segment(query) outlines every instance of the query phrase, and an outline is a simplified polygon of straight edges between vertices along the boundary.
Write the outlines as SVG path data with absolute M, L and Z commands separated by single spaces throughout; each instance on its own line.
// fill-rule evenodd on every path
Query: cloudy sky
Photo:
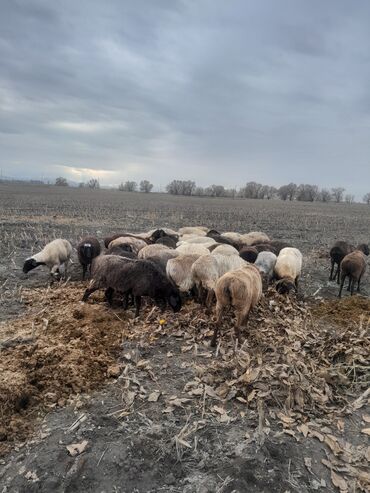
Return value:
M 162 188 L 172 179 L 194 179 L 199 185 L 218 184 L 237 186 L 251 180 L 277 185 L 291 181 L 330 186 L 342 185 L 358 196 L 370 190 L 370 3 L 366 0 L 159 0 L 1 0 L 0 33 L 0 165 L 3 176 L 52 179 L 61 175 L 76 182 L 97 176 L 103 184 L 116 184 L 125 179 L 141 180 L 147 178 Z

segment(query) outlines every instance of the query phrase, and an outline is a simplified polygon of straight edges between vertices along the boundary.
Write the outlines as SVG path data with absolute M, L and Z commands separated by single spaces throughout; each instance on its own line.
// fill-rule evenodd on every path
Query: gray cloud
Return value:
M 52 2 L 45 0 L 3 0 L 0 23 L 0 165 L 4 174 L 17 177 L 54 177 L 62 173 L 72 179 L 84 179 L 92 175 L 100 176 L 103 184 L 117 183 L 122 180 L 147 178 L 162 185 L 173 178 L 195 179 L 199 184 L 221 183 L 232 186 L 255 180 L 278 185 L 288 181 L 310 182 L 325 186 L 342 184 L 359 196 L 366 191 L 370 182 L 369 150 L 370 105 L 369 80 L 370 5 L 364 0 L 349 4 L 343 0 L 314 1 L 290 0 L 253 2 L 210 0 L 193 1 L 167 0 L 133 2 L 114 0 L 103 2 L 91 0 Z

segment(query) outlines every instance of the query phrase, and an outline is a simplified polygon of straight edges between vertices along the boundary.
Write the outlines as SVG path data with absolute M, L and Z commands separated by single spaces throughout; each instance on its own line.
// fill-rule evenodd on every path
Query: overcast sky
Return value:
M 140 180 L 147 178 L 162 188 L 172 179 L 194 179 L 199 185 L 222 184 L 231 187 L 253 180 L 278 186 L 290 181 L 330 186 L 342 185 L 358 196 L 370 190 L 370 4 L 367 0 L 182 0 L 60 0 L 1 0 L 0 33 L 0 166 L 5 176 L 52 179 L 60 175 L 77 182 L 96 176 L 104 186 L 128 179 Z

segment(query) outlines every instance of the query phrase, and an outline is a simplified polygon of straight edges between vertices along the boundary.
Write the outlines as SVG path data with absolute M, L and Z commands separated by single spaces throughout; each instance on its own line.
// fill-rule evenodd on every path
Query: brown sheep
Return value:
M 354 285 L 357 281 L 357 292 L 361 291 L 360 290 L 360 282 L 366 268 L 366 261 L 365 254 L 359 250 L 355 250 L 345 256 L 341 262 L 340 266 L 341 278 L 340 288 L 339 292 L 338 297 L 341 298 L 342 291 L 345 279 L 348 275 L 349 278 L 348 291 L 350 291 L 352 296 L 354 292 Z
M 259 252 L 258 251 L 256 248 L 251 246 L 252 247 L 244 247 L 240 250 L 239 255 L 242 259 L 250 263 L 254 263 L 257 258 Z
M 368 245 L 364 244 L 357 245 L 357 248 L 345 241 L 337 241 L 330 250 L 331 264 L 331 270 L 329 280 L 337 280 L 338 285 L 340 282 L 340 265 L 345 256 L 352 252 L 356 250 L 362 251 L 365 255 L 369 255 L 369 249 Z M 335 273 L 334 272 L 335 266 L 337 266 Z
M 218 332 L 221 322 L 222 316 L 228 307 L 232 306 L 235 310 L 237 318 L 235 328 L 235 336 L 241 344 L 240 329 L 243 323 L 247 325 L 250 312 L 258 303 L 262 295 L 262 281 L 260 273 L 254 265 L 246 264 L 244 267 L 225 274 L 216 282 L 215 292 L 217 301 L 216 308 L 216 324 L 211 343 L 211 347 L 216 345 Z

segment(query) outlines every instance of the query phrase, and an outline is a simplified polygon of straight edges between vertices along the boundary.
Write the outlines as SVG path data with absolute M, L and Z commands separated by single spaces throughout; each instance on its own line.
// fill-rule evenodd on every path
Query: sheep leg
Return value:
M 82 299 L 83 303 L 84 301 L 85 303 L 91 294 L 99 289 L 98 287 L 91 287 L 86 289 Z
M 298 293 L 298 286 L 299 280 L 298 275 L 295 279 L 295 283 L 296 293 Z
M 128 309 L 129 299 L 129 292 L 125 292 L 127 293 L 124 293 L 123 298 L 123 309 L 126 310 Z
M 107 302 L 108 302 L 111 307 L 113 303 L 113 301 L 114 289 L 112 287 L 108 287 L 105 291 L 105 298 Z
M 351 290 L 351 286 L 352 280 L 351 276 L 349 276 L 349 280 L 347 288 L 347 291 L 350 291 Z
M 239 311 L 238 310 L 237 317 L 237 318 L 234 330 L 236 338 L 241 346 L 242 342 L 240 333 L 240 329 L 244 322 L 245 327 L 246 325 L 247 327 L 249 316 L 249 311 L 245 316 L 243 312 Z
M 87 267 L 84 263 L 82 267 L 83 269 L 82 279 L 84 282 L 86 274 L 87 270 Z
M 331 273 L 330 271 L 329 281 L 332 281 L 334 279 L 333 276 L 335 264 L 333 260 L 332 259 L 331 266 Z
M 357 283 L 357 292 L 360 292 L 360 284 L 362 276 L 361 274 L 360 276 Z
M 210 309 L 212 303 L 214 298 L 214 290 L 210 289 L 207 294 L 206 298 L 206 302 L 205 303 L 207 308 Z
M 345 279 L 346 276 L 344 275 L 342 275 L 341 281 L 340 288 L 339 292 L 338 297 L 341 298 L 342 292 L 343 287 Z
M 338 264 L 337 267 L 336 276 L 337 280 L 337 284 L 341 283 L 340 282 L 340 264 Z
M 354 292 L 355 279 L 354 281 L 353 277 L 350 277 L 351 287 L 351 296 L 353 296 Z
M 141 296 L 135 296 L 135 304 L 136 308 L 135 313 L 135 317 L 138 317 L 139 315 L 139 313 L 141 305 Z
M 218 333 L 221 323 L 221 321 L 224 309 L 219 303 L 217 303 L 216 308 L 216 324 L 214 330 L 213 336 L 211 342 L 211 346 L 214 347 L 216 346 L 217 339 Z

